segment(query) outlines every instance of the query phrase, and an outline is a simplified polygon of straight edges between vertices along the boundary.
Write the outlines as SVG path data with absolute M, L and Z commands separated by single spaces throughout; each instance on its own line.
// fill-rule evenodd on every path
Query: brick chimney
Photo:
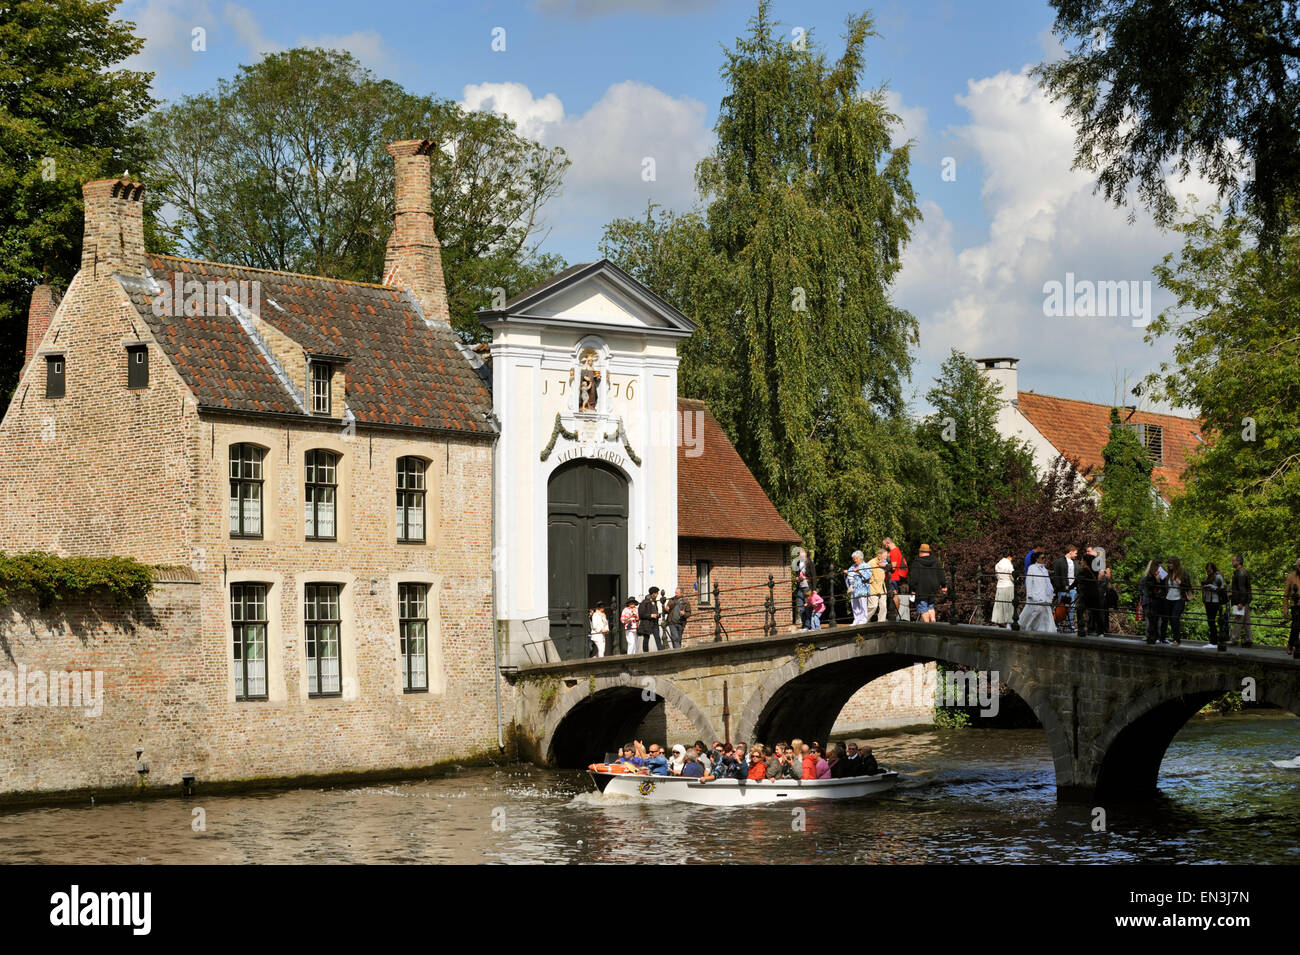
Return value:
M 427 319 L 449 324 L 450 318 L 441 259 L 441 246 L 434 229 L 431 196 L 431 153 L 437 147 L 429 140 L 406 140 L 389 144 L 385 149 L 395 160 L 395 221 L 386 248 L 383 283 L 404 288 L 416 300 Z
M 146 269 L 143 229 L 143 185 L 126 180 L 106 179 L 88 182 L 83 185 L 85 220 L 81 268 L 95 275 L 118 273 L 143 275 Z
M 42 283 L 33 290 L 28 316 L 26 348 L 23 369 L 29 365 L 51 323 L 61 297 L 50 285 Z

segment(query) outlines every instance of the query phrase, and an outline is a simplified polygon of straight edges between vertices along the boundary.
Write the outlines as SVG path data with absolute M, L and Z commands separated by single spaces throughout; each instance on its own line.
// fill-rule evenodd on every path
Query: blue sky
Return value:
M 1136 223 L 1095 195 L 1088 175 L 1071 170 L 1073 130 L 1058 108 L 1044 98 L 1025 70 L 1057 52 L 1047 2 L 888 2 L 869 7 L 832 0 L 810 4 L 776 0 L 771 11 L 789 35 L 801 27 L 834 58 L 846 16 L 869 9 L 881 36 L 870 42 L 864 87 L 889 86 L 889 103 L 904 121 L 899 138 L 915 138 L 912 178 L 925 215 L 907 252 L 894 297 L 920 320 L 921 341 L 911 387 L 915 409 L 948 350 L 1021 357 L 1020 389 L 1109 403 L 1169 354 L 1168 342 L 1147 345 L 1131 314 L 1085 318 L 1045 316 L 1044 284 L 1057 280 L 1150 282 L 1152 265 L 1178 246 L 1174 236 L 1157 231 L 1140 209 Z M 735 0 L 533 0 L 527 3 L 267 2 L 209 0 L 128 0 L 118 14 L 135 22 L 148 45 L 134 66 L 156 72 L 155 94 L 164 99 L 204 90 L 264 52 L 299 45 L 345 47 L 376 73 L 417 91 L 504 113 L 540 142 L 565 148 L 573 162 L 562 195 L 547 208 L 544 248 L 574 262 L 593 259 L 604 222 L 643 211 L 647 201 L 682 210 L 694 203 L 692 168 L 709 149 L 720 98 L 722 50 L 744 31 L 756 3 Z M 655 158 L 656 180 L 646 183 L 640 174 L 645 156 Z M 192 49 L 195 29 L 204 30 L 205 51 Z M 1154 288 L 1155 312 L 1168 301 Z M 1184 190 L 1207 195 L 1200 184 L 1185 184 Z M 956 178 L 941 175 L 946 158 Z

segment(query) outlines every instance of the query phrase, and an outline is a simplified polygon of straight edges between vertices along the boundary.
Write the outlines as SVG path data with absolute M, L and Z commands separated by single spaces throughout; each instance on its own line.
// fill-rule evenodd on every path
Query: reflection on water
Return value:
M 1110 809 L 1105 832 L 1094 832 L 1092 806 L 1057 805 L 1046 738 L 1037 730 L 938 731 L 870 738 L 882 762 L 907 776 L 896 790 L 872 801 L 803 803 L 802 832 L 792 806 L 724 808 L 642 803 L 633 798 L 597 795 L 584 773 L 541 770 L 527 766 L 466 770 L 441 779 L 362 787 L 26 811 L 0 816 L 0 862 L 100 863 L 601 862 L 890 862 L 1235 862 L 1300 862 L 1296 821 L 1300 814 L 1300 770 L 1275 769 L 1268 762 L 1300 752 L 1300 722 L 1293 717 L 1252 716 L 1194 722 L 1173 742 L 1162 766 L 1160 801 L 1140 810 Z M 202 809 L 206 831 L 194 831 L 194 809 Z

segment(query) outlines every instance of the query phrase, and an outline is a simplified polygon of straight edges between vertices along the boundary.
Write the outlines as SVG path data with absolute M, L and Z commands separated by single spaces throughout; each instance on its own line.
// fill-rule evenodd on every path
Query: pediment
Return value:
M 506 302 L 501 309 L 484 309 L 479 312 L 480 320 L 487 324 L 500 322 L 540 324 L 578 329 L 619 329 L 672 337 L 687 337 L 695 330 L 695 323 L 652 291 L 606 260 L 569 269 Z

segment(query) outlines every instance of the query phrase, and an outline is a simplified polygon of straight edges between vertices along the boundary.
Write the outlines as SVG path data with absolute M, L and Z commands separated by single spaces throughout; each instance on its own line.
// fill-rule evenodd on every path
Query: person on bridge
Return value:
M 1142 611 L 1146 626 L 1146 644 L 1164 643 L 1163 612 L 1166 590 L 1164 580 L 1168 576 L 1162 566 L 1162 561 L 1157 558 L 1150 561 L 1146 570 L 1139 582 L 1139 589 Z
M 899 594 L 906 589 L 906 583 L 909 570 L 908 564 L 896 542 L 890 537 L 885 537 L 882 542 L 882 546 L 887 550 L 888 558 L 889 584 L 889 594 L 887 619 L 897 619 L 899 612 Z
M 620 615 L 620 622 L 623 629 L 626 647 L 625 653 L 632 654 L 637 653 L 637 625 L 638 621 L 637 602 L 634 597 L 630 597 Z
M 934 623 L 936 619 L 936 606 L 939 596 L 947 593 L 947 581 L 942 567 L 937 558 L 932 556 L 929 544 L 923 543 L 919 548 L 917 560 L 911 569 L 911 579 L 912 589 L 916 596 L 918 613 L 922 622 Z
M 609 624 L 604 609 L 604 605 L 602 601 L 589 613 L 590 625 L 590 640 L 595 650 L 594 656 L 599 657 L 604 656 L 609 630 Z
M 1244 558 L 1238 553 L 1232 557 L 1233 568 L 1231 590 L 1232 615 L 1231 634 L 1231 643 L 1237 643 L 1240 637 L 1240 645 L 1244 647 L 1253 646 L 1250 620 L 1252 592 L 1250 573 L 1244 567 Z
M 1284 587 L 1284 604 L 1289 615 L 1290 629 L 1287 650 L 1288 654 L 1294 656 L 1297 646 L 1300 642 L 1300 560 L 1297 560 L 1293 571 L 1285 578 Z
M 1068 607 L 1064 630 L 1070 632 L 1075 630 L 1075 604 L 1077 597 L 1076 579 L 1078 566 L 1077 561 L 1078 548 L 1072 544 L 1067 549 L 1065 554 L 1057 560 L 1053 566 L 1051 577 L 1058 601 Z
M 675 594 L 670 602 L 667 617 L 667 623 L 669 639 L 672 648 L 676 649 L 682 646 L 684 635 L 684 630 L 691 613 L 691 602 L 683 596 L 681 587 L 675 589 Z
M 810 592 L 807 603 L 809 614 L 809 629 L 814 630 L 821 630 L 821 619 L 822 615 L 825 610 L 825 602 L 817 588 L 813 588 Z
M 651 637 L 655 639 L 656 649 L 662 649 L 662 643 L 657 625 L 659 616 L 658 594 L 660 590 L 656 587 L 651 587 L 646 598 L 641 603 L 638 608 L 638 616 L 637 631 L 641 644 L 641 652 L 649 652 L 649 645 Z
M 814 569 L 805 549 L 799 547 L 792 563 L 793 589 L 793 625 L 805 630 L 810 629 L 807 601 L 813 584 Z
M 852 553 L 853 564 L 845 573 L 846 586 L 850 592 L 853 615 L 853 625 L 867 623 L 868 598 L 871 592 L 871 572 L 864 560 L 864 554 L 860 549 Z
M 1190 587 L 1190 581 L 1178 557 L 1172 557 L 1169 561 L 1166 583 L 1166 607 L 1168 619 L 1168 632 L 1171 643 L 1176 646 L 1180 645 L 1182 636 L 1181 622 Z
M 867 607 L 867 621 L 875 620 L 882 623 L 886 618 L 888 599 L 888 551 L 881 548 L 867 565 L 871 572 L 870 581 L 870 588 Z
M 1054 593 L 1046 565 L 1046 553 L 1038 550 L 1035 555 L 1035 561 L 1030 567 L 1025 579 L 1026 599 L 1019 620 L 1020 628 L 1025 631 L 1056 633 L 1056 628 L 1052 617 L 1051 608 Z
M 1205 577 L 1201 584 L 1203 604 L 1205 608 L 1210 646 L 1223 645 L 1227 638 L 1227 617 L 1222 613 L 1227 602 L 1227 586 L 1222 574 L 1213 562 L 1207 562 L 1205 572 Z
M 1015 584 L 1014 579 L 1014 566 L 1009 552 L 1001 558 L 995 566 L 996 588 L 991 619 L 992 625 L 1009 628 L 1014 615 Z

